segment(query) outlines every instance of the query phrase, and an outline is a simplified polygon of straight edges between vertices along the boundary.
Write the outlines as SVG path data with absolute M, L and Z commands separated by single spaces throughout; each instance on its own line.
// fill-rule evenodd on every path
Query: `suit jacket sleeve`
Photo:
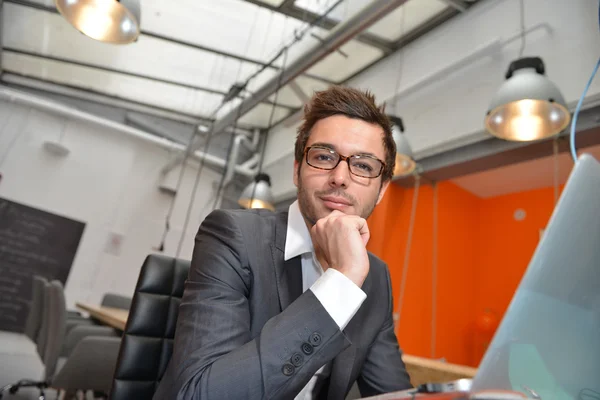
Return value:
M 391 285 L 388 268 L 384 267 L 387 282 L 388 296 L 388 308 L 385 321 L 371 346 L 357 382 L 361 395 L 365 397 L 386 393 L 408 389 L 413 387 L 401 356 L 401 351 L 394 330 L 394 325 L 392 312 L 393 304 L 393 298 L 391 292 Z
M 307 291 L 282 312 L 268 320 L 257 337 L 251 338 L 251 318 L 248 299 L 253 280 L 241 231 L 231 213 L 219 210 L 211 213 L 202 224 L 197 235 L 190 271 L 180 306 L 172 358 L 154 399 L 232 399 L 293 398 L 306 384 L 318 369 L 351 344 L 311 291 Z M 322 340 L 309 356 L 303 353 L 300 346 L 308 340 L 306 332 L 319 332 Z M 289 365 L 284 375 L 284 364 L 291 364 L 290 355 L 300 353 L 303 362 L 290 374 Z

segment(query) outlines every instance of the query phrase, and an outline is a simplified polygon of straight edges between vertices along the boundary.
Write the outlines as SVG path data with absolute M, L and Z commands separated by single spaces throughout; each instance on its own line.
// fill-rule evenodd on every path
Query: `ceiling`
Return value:
M 370 0 L 142 0 L 142 33 L 137 42 L 127 45 L 115 45 L 97 42 L 78 32 L 56 11 L 53 0 L 4 0 L 2 26 L 2 82 L 48 89 L 52 85 L 95 96 L 101 95 L 188 117 L 210 120 L 224 115 L 290 64 L 319 43 L 333 27 L 368 4 Z M 292 82 L 239 118 L 240 126 L 266 128 L 294 113 L 315 90 L 321 90 L 333 83 L 343 83 L 353 76 L 407 43 L 467 8 L 473 2 L 462 0 L 410 0 L 339 49 L 330 54 Z M 236 82 L 245 82 L 252 76 L 245 91 L 224 104 L 225 96 Z M 303 38 L 290 48 L 287 57 L 272 58 L 299 35 Z
M 481 198 L 487 198 L 554 186 L 555 168 L 554 155 L 529 161 L 509 165 L 453 179 L 450 181 Z M 574 164 L 569 151 L 558 154 L 557 160 L 559 185 L 565 184 Z M 579 153 L 585 152 L 592 155 L 600 161 L 600 145 L 579 149 Z

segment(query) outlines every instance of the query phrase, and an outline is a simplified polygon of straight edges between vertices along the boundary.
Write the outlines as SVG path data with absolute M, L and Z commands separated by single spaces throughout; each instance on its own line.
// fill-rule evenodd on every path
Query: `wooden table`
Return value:
M 464 378 L 468 378 L 473 379 L 477 372 L 476 368 L 454 364 L 447 363 L 436 360 L 403 354 L 403 360 L 405 363 L 407 371 L 411 377 L 411 383 L 415 386 L 425 383 L 441 383 L 453 381 Z
M 128 316 L 128 311 L 123 309 L 108 307 L 93 305 L 85 303 L 78 303 L 75 304 L 77 308 L 86 312 L 92 317 L 111 327 L 124 331 Z

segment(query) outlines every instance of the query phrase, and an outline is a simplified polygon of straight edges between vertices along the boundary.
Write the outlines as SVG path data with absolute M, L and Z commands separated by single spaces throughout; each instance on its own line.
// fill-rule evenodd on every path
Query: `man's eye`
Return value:
M 373 170 L 372 166 L 368 165 L 370 164 L 362 163 L 354 163 L 353 166 L 362 170 L 367 171 L 369 172 Z
M 327 154 L 320 154 L 316 156 L 317 161 L 330 161 L 334 158 L 331 155 Z

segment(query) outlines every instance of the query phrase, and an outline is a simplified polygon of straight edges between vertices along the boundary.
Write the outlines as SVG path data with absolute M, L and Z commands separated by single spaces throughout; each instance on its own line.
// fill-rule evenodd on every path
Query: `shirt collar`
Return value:
M 288 213 L 288 222 L 286 234 L 286 239 L 284 253 L 284 259 L 285 261 L 302 254 L 313 252 L 313 246 L 310 234 L 299 208 L 298 201 L 296 200 L 290 205 Z

